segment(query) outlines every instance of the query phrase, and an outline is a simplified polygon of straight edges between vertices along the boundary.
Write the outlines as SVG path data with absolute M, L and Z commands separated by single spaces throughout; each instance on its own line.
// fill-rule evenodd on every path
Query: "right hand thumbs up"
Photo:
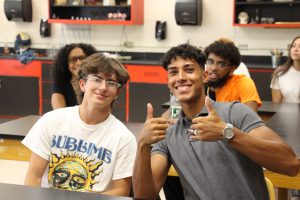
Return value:
M 167 119 L 161 117 L 159 118 L 154 118 L 154 114 L 153 107 L 150 103 L 147 103 L 147 114 L 145 123 L 143 128 L 139 136 L 139 142 L 146 145 L 151 145 L 165 138 L 166 130 L 168 127 Z

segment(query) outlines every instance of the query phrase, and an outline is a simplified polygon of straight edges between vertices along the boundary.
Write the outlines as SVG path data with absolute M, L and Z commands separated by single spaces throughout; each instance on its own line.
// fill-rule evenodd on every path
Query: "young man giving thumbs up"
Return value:
M 295 176 L 299 168 L 299 161 L 290 147 L 274 132 L 265 125 L 258 115 L 245 105 L 236 102 L 222 103 L 214 102 L 204 95 L 203 75 L 206 58 L 200 49 L 188 44 L 183 44 L 168 50 L 163 59 L 163 67 L 168 71 L 168 86 L 180 103 L 182 111 L 176 124 L 169 126 L 167 120 L 163 118 L 154 118 L 152 104 L 147 104 L 147 119 L 138 139 L 138 147 L 133 176 L 134 193 L 137 198 L 148 199 L 156 199 L 167 175 L 169 169 L 172 163 L 178 173 L 183 187 L 184 195 L 186 200 L 205 199 L 209 200 L 228 199 L 232 200 L 249 199 L 269 199 L 263 172 L 263 167 L 278 173 Z

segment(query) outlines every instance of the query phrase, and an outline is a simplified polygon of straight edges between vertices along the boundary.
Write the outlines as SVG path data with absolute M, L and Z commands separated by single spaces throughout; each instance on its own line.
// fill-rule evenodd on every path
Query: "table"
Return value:
M 266 125 L 271 128 L 279 134 L 293 149 L 298 158 L 300 158 L 300 105 L 298 108 L 294 108 L 291 112 L 278 112 L 273 115 L 269 121 L 267 121 Z M 278 200 L 287 200 L 287 188 L 298 189 L 300 190 L 300 171 L 295 177 L 291 177 L 265 170 L 265 176 L 269 178 L 272 182 L 274 186 L 278 188 Z
M 0 191 L 1 199 L 10 200 L 54 200 L 52 199 L 59 200 L 84 200 L 82 199 L 91 200 L 133 200 L 134 198 L 127 197 L 111 196 L 92 193 L 77 192 L 53 189 L 48 188 L 32 187 L 21 185 L 17 185 L 0 183 Z
M 0 136 L 10 136 L 25 137 L 31 128 L 41 116 L 37 115 L 31 115 L 24 117 L 5 122 L 0 124 Z M 143 126 L 143 123 L 135 123 L 127 122 L 129 123 L 124 123 L 129 130 L 136 136 L 138 135 L 141 130 Z
M 6 122 L 0 124 L 0 139 L 3 139 L 0 142 L 0 159 L 14 160 L 23 161 L 29 161 L 31 155 L 31 151 L 21 143 L 21 141 L 40 117 L 41 116 L 35 115 L 31 115 L 16 119 Z M 132 123 L 124 123 L 129 130 L 137 137 L 143 127 L 144 123 Z
M 29 161 L 31 155 L 31 151 L 28 148 L 21 144 L 21 139 L 26 136 L 26 135 L 29 131 L 31 128 L 40 117 L 41 116 L 35 115 L 30 115 L 28 116 L 11 120 L 0 124 L 0 140 L 1 138 L 0 147 L 1 148 L 0 155 L 0 159 L 12 160 L 23 161 Z
M 299 159 L 300 157 L 300 104 L 278 104 L 270 102 L 263 102 L 263 106 L 259 109 L 259 113 L 266 113 L 272 114 L 271 118 L 267 121 L 266 125 L 276 131 L 293 149 L 298 157 Z M 278 199 L 283 200 L 287 200 L 287 188 L 300 189 L 300 173 L 294 177 L 290 177 L 272 172 L 268 170 L 265 171 L 265 176 L 269 178 L 272 182 L 274 186 L 278 188 Z M 7 134 L 11 133 L 14 135 L 26 135 L 30 128 L 40 116 L 29 116 L 27 117 L 18 119 L 7 122 L 0 124 L 0 134 Z M 143 126 L 143 123 L 124 123 L 133 133 L 136 137 L 138 135 Z M 21 127 L 24 125 L 24 128 Z
M 0 135 L 19 136 L 23 136 L 24 138 L 31 128 L 40 117 L 39 115 L 28 115 L 30 116 L 23 117 L 9 121 L 5 122 L 0 124 Z
M 279 112 L 298 112 L 300 109 L 300 104 L 294 103 L 274 103 L 270 101 L 262 101 L 262 105 L 259 107 L 258 112 L 259 113 L 274 113 L 272 114 Z M 170 107 L 170 103 L 169 101 L 162 104 L 161 105 L 162 108 L 168 108 Z

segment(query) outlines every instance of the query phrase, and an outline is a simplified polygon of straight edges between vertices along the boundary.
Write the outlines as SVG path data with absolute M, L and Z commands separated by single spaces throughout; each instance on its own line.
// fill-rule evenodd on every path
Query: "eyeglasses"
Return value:
M 82 55 L 83 56 L 78 56 L 70 57 L 68 58 L 68 62 L 72 64 L 76 63 L 78 60 L 80 61 L 86 58 L 86 56 Z
M 224 61 L 215 61 L 211 59 L 208 59 L 206 63 L 207 66 L 216 65 L 214 66 L 221 67 L 225 67 L 230 65 L 230 64 Z
M 94 83 L 92 84 L 95 84 L 96 87 L 100 87 L 103 83 L 104 82 L 108 88 L 115 89 L 122 87 L 121 86 L 121 84 L 115 81 L 111 80 L 106 80 L 102 77 L 93 76 L 90 76 L 86 78 Z

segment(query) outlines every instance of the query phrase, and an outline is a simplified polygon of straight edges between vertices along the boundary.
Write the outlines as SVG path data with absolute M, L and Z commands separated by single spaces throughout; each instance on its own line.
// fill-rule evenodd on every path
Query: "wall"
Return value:
M 248 49 L 241 49 L 242 55 L 269 55 L 269 49 L 274 48 L 281 48 L 286 49 L 288 43 L 299 33 L 299 29 L 278 29 L 248 28 L 232 27 L 233 0 L 203 0 L 203 20 L 201 26 L 177 26 L 175 21 L 174 14 L 175 0 L 144 0 L 145 4 L 144 25 L 140 26 L 86 25 L 72 25 L 52 24 L 52 34 L 50 38 L 42 38 L 39 34 L 39 26 L 41 18 L 48 18 L 48 10 L 47 6 L 48 0 L 32 0 L 33 8 L 33 20 L 31 23 L 7 21 L 3 9 L 3 4 L 4 0 L 0 0 L 0 22 L 1 26 L 0 39 L 0 47 L 7 43 L 12 46 L 18 32 L 26 32 L 32 37 L 32 47 L 37 48 L 57 48 L 61 46 L 65 43 L 74 42 L 87 42 L 92 44 L 100 50 L 115 51 L 123 50 L 125 51 L 158 52 L 164 52 L 172 46 L 190 40 L 191 44 L 204 47 L 216 39 L 222 37 L 227 37 L 233 39 L 237 45 L 248 45 Z M 167 21 L 167 39 L 162 41 L 158 41 L 154 38 L 155 20 Z M 128 41 L 133 41 L 134 48 L 127 49 L 120 46 L 126 40 L 126 36 Z

